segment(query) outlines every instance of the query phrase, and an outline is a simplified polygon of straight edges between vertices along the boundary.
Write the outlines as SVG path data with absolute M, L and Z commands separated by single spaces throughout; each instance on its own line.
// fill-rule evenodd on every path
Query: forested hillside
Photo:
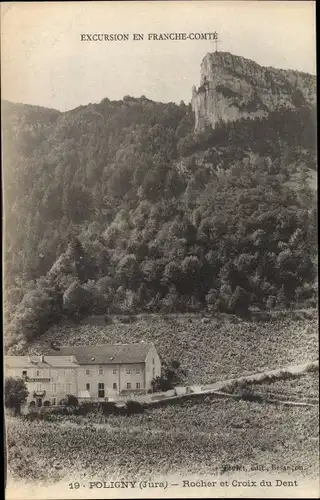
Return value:
M 4 151 L 3 171 L 5 190 L 5 308 L 7 332 L 6 341 L 12 352 L 23 352 L 27 342 L 40 335 L 50 323 L 57 322 L 64 314 L 76 320 L 87 314 L 151 312 L 220 311 L 246 315 L 252 307 L 268 309 L 314 300 L 316 233 L 315 195 L 308 184 L 309 169 L 316 169 L 315 111 L 303 102 L 293 110 L 284 109 L 272 112 L 264 119 L 244 119 L 195 134 L 193 114 L 190 105 L 152 102 L 145 97 L 138 98 L 125 97 L 122 101 L 105 100 L 64 113 L 39 107 L 3 103 L 3 139 Z

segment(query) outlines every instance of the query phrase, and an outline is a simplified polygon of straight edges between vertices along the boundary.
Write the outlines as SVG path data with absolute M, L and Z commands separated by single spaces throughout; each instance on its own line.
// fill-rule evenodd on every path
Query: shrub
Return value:
M 50 412 L 51 415 L 70 415 L 74 413 L 75 409 L 75 408 L 64 406 L 54 406 L 56 407 L 51 407 Z
M 305 370 L 305 372 L 319 372 L 319 364 L 317 363 L 318 364 L 313 363 L 309 363 L 311 364 L 308 364 Z
M 107 315 L 105 315 L 104 320 L 105 324 L 112 324 L 113 322 L 113 320 L 111 316 Z
M 263 395 L 254 392 L 249 381 L 245 381 L 235 382 L 231 391 L 231 392 L 239 395 L 243 400 L 261 402 L 265 399 Z
M 136 322 L 138 318 L 133 314 L 127 314 L 119 317 L 119 322 L 123 324 L 130 324 Z
M 136 414 L 140 414 L 144 412 L 147 406 L 147 405 L 139 403 L 140 402 L 136 401 L 128 400 L 125 406 L 126 413 L 127 415 Z
M 262 402 L 265 400 L 265 396 L 261 394 L 256 393 L 250 388 L 242 391 L 240 395 L 243 400 L 257 402 Z
M 69 394 L 67 395 L 66 395 L 63 401 L 63 403 L 59 403 L 69 407 L 77 407 L 79 404 L 77 397 L 73 395 Z
M 284 369 L 285 370 L 280 370 L 280 372 L 279 377 L 274 377 L 279 379 L 284 380 L 295 378 L 301 374 L 297 373 L 299 374 L 292 373 Z
M 117 412 L 117 408 L 115 403 L 113 402 L 105 402 L 107 403 L 102 403 L 102 410 L 105 415 L 110 414 L 116 414 Z
M 120 317 L 119 318 L 119 322 L 121 322 L 123 324 L 130 324 L 131 322 L 131 318 L 128 316 L 124 316 L 124 315 Z
M 272 316 L 270 313 L 266 312 L 252 312 L 251 315 L 252 318 L 256 320 L 254 321 L 261 322 L 268 322 L 272 320 Z
M 95 413 L 101 412 L 105 403 L 97 403 L 89 401 L 87 402 L 82 402 L 78 407 L 74 408 L 75 414 L 78 415 L 86 415 L 91 413 Z
M 136 315 L 130 314 L 129 316 L 131 324 L 132 323 L 137 322 L 138 319 Z
M 32 411 L 23 416 L 23 418 L 30 421 L 39 420 L 40 416 L 39 415 L 36 411 Z
M 66 395 L 59 403 L 60 406 L 73 407 L 78 407 L 79 403 L 78 404 L 78 400 L 75 396 L 71 395 Z
M 92 403 L 90 402 L 81 402 L 79 406 L 76 409 L 77 416 L 78 415 L 86 415 L 91 412 L 92 412 Z

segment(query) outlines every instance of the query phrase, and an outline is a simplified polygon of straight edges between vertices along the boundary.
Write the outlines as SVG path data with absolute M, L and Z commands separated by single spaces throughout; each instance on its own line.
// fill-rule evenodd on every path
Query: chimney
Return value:
M 32 361 L 30 354 L 29 356 L 28 354 L 28 363 L 31 363 Z
M 70 357 L 70 361 L 73 363 L 77 362 L 76 361 L 76 359 L 74 355 L 71 355 Z
M 44 355 L 40 355 L 40 362 L 43 363 L 44 361 Z

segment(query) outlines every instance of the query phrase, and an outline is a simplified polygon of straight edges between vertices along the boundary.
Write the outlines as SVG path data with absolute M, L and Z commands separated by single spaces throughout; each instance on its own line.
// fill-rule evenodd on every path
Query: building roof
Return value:
M 54 356 L 49 355 L 45 355 L 42 362 L 41 356 L 4 356 L 5 366 L 16 368 L 47 368 L 51 367 L 74 368 L 77 366 L 77 361 L 71 361 L 71 356 L 56 355 Z
M 154 345 L 151 343 L 141 342 L 139 343 L 92 346 L 61 346 L 60 351 L 62 356 L 69 356 L 74 355 L 79 364 L 97 365 L 98 364 L 122 364 L 141 363 L 145 362 L 146 357 L 150 349 Z

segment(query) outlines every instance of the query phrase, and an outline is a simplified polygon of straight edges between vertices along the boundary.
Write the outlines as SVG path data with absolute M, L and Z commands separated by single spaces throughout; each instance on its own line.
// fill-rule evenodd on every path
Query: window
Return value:
M 154 357 L 152 361 L 153 365 L 155 364 L 155 360 Z
M 71 385 L 69 382 L 67 385 L 67 390 L 70 395 L 71 392 Z
M 126 374 L 131 374 L 131 369 L 129 368 L 126 369 Z
M 27 376 L 27 371 L 22 371 L 22 376 L 25 376 L 23 377 Z
M 155 377 L 155 367 L 153 367 L 153 377 Z
M 56 394 L 56 393 L 57 388 L 56 390 L 56 384 L 52 384 L 52 393 L 55 394 Z
M 52 400 L 52 404 L 53 406 L 56 405 L 56 398 L 53 398 Z
M 40 372 L 38 369 L 36 372 L 36 376 L 40 376 Z
M 136 374 L 140 374 L 141 372 L 140 368 L 136 368 Z
M 105 396 L 104 383 L 98 383 L 98 398 L 104 398 Z
M 103 374 L 103 370 L 101 367 L 99 370 L 99 375 L 102 375 Z
M 117 383 L 113 383 L 113 389 L 115 389 L 116 391 L 117 387 Z
M 127 389 L 131 389 L 131 383 L 127 383 Z
M 140 389 L 140 383 L 136 383 L 136 388 L 139 389 Z
M 86 383 L 86 390 L 88 390 L 89 392 L 90 388 L 90 383 Z
M 88 368 L 86 371 L 86 375 L 90 375 L 90 371 Z
M 37 384 L 37 389 L 35 390 L 40 391 L 42 390 L 42 384 L 40 383 Z
M 117 374 L 117 370 L 115 367 L 113 370 L 113 374 Z

